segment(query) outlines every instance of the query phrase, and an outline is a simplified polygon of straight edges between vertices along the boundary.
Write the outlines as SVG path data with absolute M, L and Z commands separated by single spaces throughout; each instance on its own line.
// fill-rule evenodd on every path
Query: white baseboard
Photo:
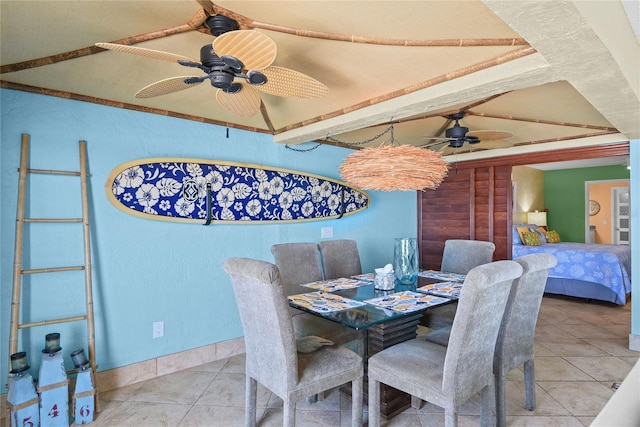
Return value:
M 629 349 L 632 350 L 636 351 L 640 351 L 640 335 L 629 334 Z

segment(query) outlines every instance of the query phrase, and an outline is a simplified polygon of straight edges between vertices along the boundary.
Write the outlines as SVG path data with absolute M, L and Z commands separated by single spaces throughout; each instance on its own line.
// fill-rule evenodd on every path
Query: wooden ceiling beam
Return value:
M 629 156 L 629 142 L 624 142 L 611 144 L 560 149 L 530 153 L 525 153 L 512 155 L 456 162 L 456 168 L 461 169 L 483 167 L 511 165 L 512 166 L 521 166 L 532 164 L 558 162 L 572 160 L 580 160 L 621 156 Z

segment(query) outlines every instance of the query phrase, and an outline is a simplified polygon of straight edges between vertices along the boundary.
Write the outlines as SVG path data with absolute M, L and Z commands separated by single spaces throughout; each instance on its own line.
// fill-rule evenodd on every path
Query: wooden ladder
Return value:
M 71 322 L 86 321 L 88 344 L 88 356 L 94 376 L 97 368 L 95 350 L 95 342 L 91 271 L 90 235 L 87 188 L 86 141 L 79 141 L 80 172 L 70 171 L 33 169 L 28 168 L 29 148 L 29 142 L 30 138 L 28 134 L 22 134 L 22 138 L 16 223 L 13 281 L 9 351 L 11 355 L 18 351 L 18 342 L 19 330 L 41 326 Z M 86 303 L 86 311 L 84 315 L 31 322 L 20 323 L 20 314 L 21 292 L 23 285 L 23 276 L 28 275 L 72 271 L 84 270 L 84 287 Z M 78 223 L 83 225 L 84 249 L 84 265 L 29 269 L 23 269 L 23 231 L 25 223 Z M 66 175 L 80 178 L 81 182 L 82 218 L 24 218 L 26 185 L 28 174 Z M 97 391 L 95 397 L 95 411 L 98 411 Z M 69 370 L 68 375 L 77 372 L 77 370 Z

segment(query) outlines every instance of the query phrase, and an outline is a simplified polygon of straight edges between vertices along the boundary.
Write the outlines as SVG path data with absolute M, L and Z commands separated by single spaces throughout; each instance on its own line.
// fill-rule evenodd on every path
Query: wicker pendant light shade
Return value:
M 442 159 L 442 154 L 437 152 L 407 145 L 385 145 L 372 148 L 366 148 L 351 154 L 346 158 L 340 167 L 340 173 L 343 179 L 351 185 L 368 190 L 393 191 L 406 191 L 430 189 L 434 189 L 438 187 L 446 176 L 448 171 L 448 163 Z

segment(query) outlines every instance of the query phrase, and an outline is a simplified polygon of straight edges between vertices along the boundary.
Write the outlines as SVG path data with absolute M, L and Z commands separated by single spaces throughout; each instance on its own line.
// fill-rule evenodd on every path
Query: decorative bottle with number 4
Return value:
M 39 372 L 38 385 L 38 391 L 40 395 L 40 423 L 41 427 L 69 427 L 69 411 L 68 380 L 61 352 L 60 341 L 60 334 L 56 333 L 46 334 L 46 343 Z

